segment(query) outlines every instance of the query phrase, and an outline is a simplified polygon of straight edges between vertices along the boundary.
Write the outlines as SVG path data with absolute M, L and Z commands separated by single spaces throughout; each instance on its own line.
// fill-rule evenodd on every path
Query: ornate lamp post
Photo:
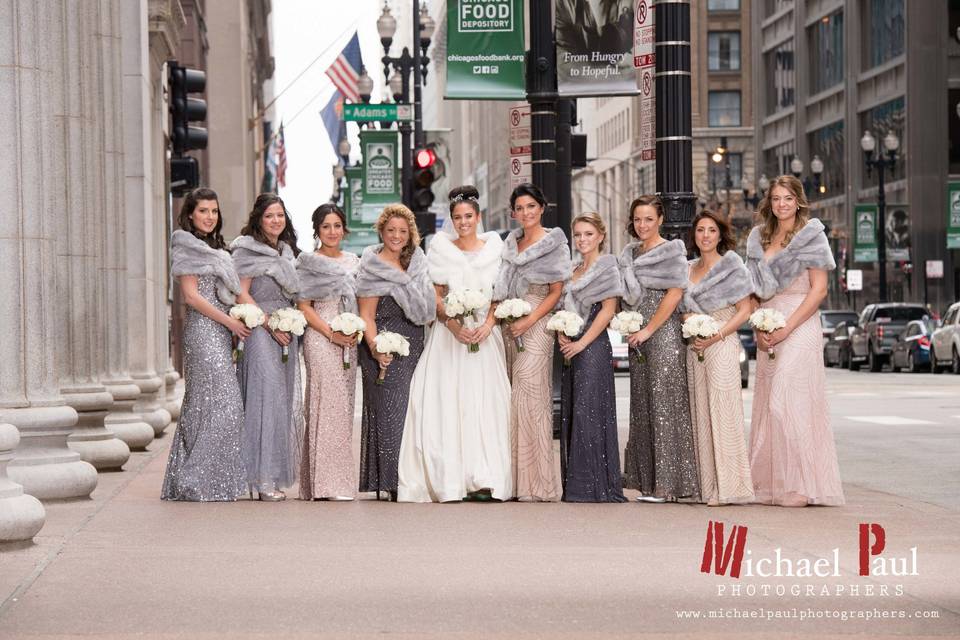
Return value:
M 860 144 L 863 151 L 868 178 L 873 169 L 877 169 L 878 175 L 878 189 L 877 202 L 878 216 L 877 233 L 879 277 L 878 281 L 880 302 L 885 302 L 887 298 L 886 257 L 885 212 L 885 173 L 888 169 L 892 173 L 895 167 L 899 141 L 898 137 L 890 130 L 883 140 L 883 150 L 877 149 L 876 139 L 868 129 L 861 138 Z
M 826 187 L 822 184 L 821 179 L 824 169 L 824 164 L 818 155 L 814 155 L 810 163 L 810 170 L 813 177 L 812 181 L 808 178 L 802 178 L 804 167 L 804 163 L 796 154 L 791 161 L 790 166 L 791 173 L 797 178 L 801 180 L 808 197 L 813 194 L 822 194 L 826 192 Z

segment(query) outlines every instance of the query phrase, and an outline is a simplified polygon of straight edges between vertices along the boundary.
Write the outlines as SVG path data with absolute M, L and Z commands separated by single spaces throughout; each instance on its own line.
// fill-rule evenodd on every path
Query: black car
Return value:
M 848 367 L 850 360 L 850 336 L 856 327 L 856 318 L 852 321 L 842 321 L 836 324 L 833 328 L 831 334 L 823 348 L 823 356 L 825 366 L 830 367 L 836 365 L 842 368 Z
M 740 340 L 748 357 L 752 359 L 756 359 L 756 351 L 757 347 L 754 330 L 748 321 L 746 322 L 738 328 L 737 332 Z
M 899 335 L 892 349 L 890 362 L 892 371 L 897 372 L 902 368 L 912 373 L 930 369 L 931 336 L 936 329 L 936 323 L 929 318 L 909 322 Z
M 860 315 L 856 330 L 850 335 L 851 355 L 849 369 L 857 371 L 862 363 L 866 362 L 871 372 L 878 372 L 888 360 L 896 338 L 910 321 L 928 318 L 930 313 L 923 305 L 914 303 L 874 303 L 866 306 Z

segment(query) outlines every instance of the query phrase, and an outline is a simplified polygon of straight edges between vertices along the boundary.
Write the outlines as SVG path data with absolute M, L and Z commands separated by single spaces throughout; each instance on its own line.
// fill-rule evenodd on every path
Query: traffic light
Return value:
M 205 149 L 207 145 L 207 131 L 205 127 L 191 126 L 191 122 L 206 120 L 207 106 L 204 99 L 188 97 L 190 93 L 202 93 L 205 89 L 206 80 L 204 71 L 179 66 L 176 61 L 169 61 L 170 110 L 172 118 L 171 136 L 174 154 L 178 156 L 191 149 Z
M 414 153 L 414 163 L 412 198 L 412 206 L 417 222 L 417 226 L 422 237 L 434 233 L 436 216 L 428 211 L 434 202 L 435 196 L 432 190 L 432 186 L 437 177 L 437 156 L 433 148 L 427 146 L 416 149 Z

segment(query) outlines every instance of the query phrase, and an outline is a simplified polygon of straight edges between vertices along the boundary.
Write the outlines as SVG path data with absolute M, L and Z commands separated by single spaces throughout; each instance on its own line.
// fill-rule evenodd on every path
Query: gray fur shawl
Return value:
M 231 306 L 235 304 L 237 295 L 241 291 L 239 279 L 233 265 L 231 257 L 227 251 L 215 249 L 189 232 L 179 229 L 173 232 L 171 239 L 171 275 L 175 277 L 187 275 L 205 276 L 212 275 L 217 277 L 217 297 L 223 303 Z
M 833 270 L 837 267 L 824 231 L 824 225 L 816 218 L 809 220 L 806 224 L 791 240 L 788 245 L 767 261 L 764 257 L 764 250 L 760 241 L 760 226 L 754 227 L 751 231 L 747 241 L 747 265 L 751 278 L 755 294 L 762 299 L 768 299 L 784 289 L 807 269 Z
M 630 306 L 635 306 L 642 300 L 647 289 L 664 290 L 672 288 L 685 289 L 688 283 L 688 269 L 685 244 L 680 240 L 671 240 L 658 245 L 646 252 L 634 256 L 634 251 L 641 246 L 639 242 L 634 242 L 627 245 L 620 255 L 619 264 L 623 277 L 625 290 L 623 299 Z
M 357 297 L 379 297 L 390 296 L 400 306 L 408 320 L 417 325 L 425 325 L 436 318 L 436 294 L 428 273 L 427 260 L 423 251 L 419 247 L 415 249 L 407 270 L 403 271 L 383 261 L 379 255 L 384 245 L 380 244 L 366 247 L 361 257 L 356 286 Z
M 263 276 L 268 276 L 275 280 L 289 299 L 296 299 L 299 288 L 298 278 L 294 265 L 294 257 L 293 250 L 285 243 L 280 243 L 282 253 L 279 253 L 271 247 L 256 240 L 251 236 L 242 235 L 236 238 L 232 244 L 234 266 L 240 278 L 253 278 Z
M 300 285 L 299 299 L 312 301 L 339 298 L 341 311 L 357 313 L 356 292 L 356 277 L 359 261 L 355 258 L 348 261 L 341 261 L 313 252 L 302 252 L 297 259 L 296 270 Z
M 565 310 L 574 312 L 586 320 L 593 305 L 609 298 L 618 298 L 622 296 L 624 291 L 617 260 L 613 255 L 605 254 L 598 257 L 594 264 L 576 280 L 570 280 L 565 289 L 563 304 Z M 582 259 L 576 263 L 582 263 Z
M 566 282 L 571 277 L 572 267 L 567 239 L 561 228 L 551 228 L 545 236 L 522 252 L 518 251 L 518 239 L 523 233 L 522 229 L 513 230 L 505 239 L 502 257 L 502 263 L 494 286 L 493 299 L 498 301 L 514 297 L 521 297 L 526 294 L 531 284 L 543 285 L 558 282 Z
M 748 272 L 741 257 L 729 249 L 698 283 L 689 282 L 681 304 L 682 311 L 686 312 L 708 314 L 735 304 L 753 293 L 753 286 Z M 695 264 L 696 259 L 689 264 Z

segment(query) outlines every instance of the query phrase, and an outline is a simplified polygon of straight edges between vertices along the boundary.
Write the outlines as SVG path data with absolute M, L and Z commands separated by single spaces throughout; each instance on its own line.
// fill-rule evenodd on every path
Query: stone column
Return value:
M 13 425 L 0 423 L 0 543 L 31 540 L 41 529 L 45 520 L 45 510 L 39 500 L 32 496 L 24 494 L 21 486 L 8 478 L 6 470 L 20 439 L 18 431 Z
M 128 314 L 128 343 L 129 361 L 132 378 L 142 393 L 134 408 L 154 430 L 155 435 L 159 437 L 172 420 L 165 406 L 165 361 L 159 363 L 157 349 L 158 339 L 166 336 L 166 315 L 164 269 L 157 270 L 159 256 L 166 257 L 166 232 L 159 234 L 155 220 L 163 218 L 165 209 L 155 210 L 153 198 L 153 165 L 155 160 L 152 147 L 151 94 L 146 0 L 124 0 L 113 16 L 115 53 L 118 64 L 122 48 L 123 115 L 123 159 L 126 229 L 126 250 Z
M 96 210 L 110 213 L 102 217 L 110 222 L 101 226 L 101 260 L 100 279 L 102 288 L 101 311 L 106 374 L 101 381 L 114 398 L 114 404 L 105 420 L 105 425 L 133 450 L 143 450 L 154 438 L 154 429 L 134 408 L 140 400 L 141 390 L 129 374 L 128 359 L 127 284 L 125 232 L 126 228 L 122 142 L 122 102 L 121 91 L 122 75 L 116 50 L 118 27 L 116 21 L 121 4 L 115 0 L 101 0 L 85 3 L 90 9 L 89 14 L 96 24 L 98 66 L 90 71 L 98 78 L 92 85 L 95 92 L 91 123 L 96 131 L 96 142 L 104 150 L 93 159 L 97 175 Z
M 84 16 L 85 7 L 79 0 L 68 0 L 62 3 L 65 45 L 58 50 L 54 63 L 64 70 L 61 88 L 50 102 L 56 124 L 53 153 L 61 162 L 55 163 L 52 175 L 55 199 L 54 210 L 64 212 L 56 218 L 57 296 L 62 303 L 57 305 L 58 344 L 63 346 L 57 350 L 61 393 L 67 403 L 78 412 L 78 423 L 68 441 L 69 447 L 97 469 L 119 469 L 129 458 L 130 448 L 104 427 L 104 419 L 114 399 L 98 380 L 103 371 L 103 359 L 98 345 L 99 305 L 98 267 L 100 244 L 99 236 L 104 222 L 100 211 L 92 208 L 86 183 L 89 177 L 84 157 L 90 132 L 86 126 L 89 92 L 83 90 L 83 71 L 96 51 L 94 37 Z
M 56 123 L 51 106 L 64 86 L 63 69 L 55 63 L 65 44 L 61 2 L 36 3 L 29 0 L 0 3 L 0 129 L 5 132 L 8 154 L 0 165 L 0 196 L 7 204 L 0 211 L 0 272 L 5 275 L 0 291 L 0 387 L 0 423 L 10 423 L 19 428 L 21 440 L 13 460 L 7 465 L 7 474 L 29 494 L 42 499 L 88 497 L 97 485 L 97 471 L 67 447 L 67 438 L 77 421 L 77 411 L 66 405 L 59 391 L 55 351 L 64 346 L 57 342 L 57 306 L 66 303 L 56 297 L 55 220 L 66 213 L 55 208 L 58 172 Z

